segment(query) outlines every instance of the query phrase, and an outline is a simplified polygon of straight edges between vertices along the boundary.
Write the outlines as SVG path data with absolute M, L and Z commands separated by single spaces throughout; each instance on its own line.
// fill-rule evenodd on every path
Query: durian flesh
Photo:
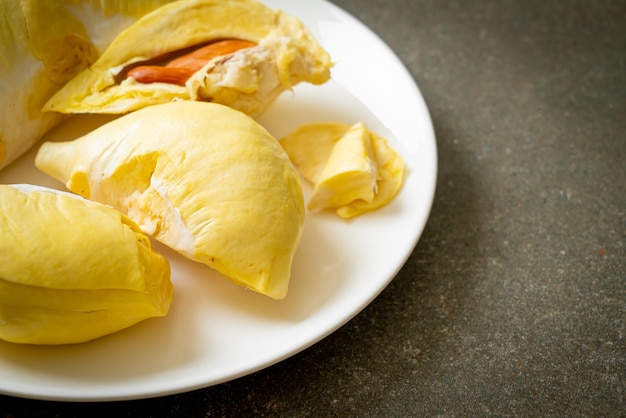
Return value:
M 371 131 L 361 122 L 352 125 L 338 122 L 327 123 L 306 123 L 301 125 L 291 133 L 280 139 L 281 144 L 304 178 L 314 187 L 308 205 L 309 209 L 334 209 L 342 218 L 349 218 L 378 209 L 388 204 L 398 193 L 404 180 L 405 168 L 401 156 L 389 146 L 386 139 Z
M 172 101 L 176 99 L 206 101 L 224 104 L 251 115 L 259 115 L 284 91 L 301 82 L 321 84 L 329 80 L 331 63 L 329 56 L 297 18 L 270 8 L 255 0 L 182 0 L 162 7 L 145 16 L 117 37 L 111 45 L 93 65 L 76 76 L 45 105 L 45 110 L 66 113 L 125 113 L 150 105 Z M 163 82 L 143 83 L 125 75 L 128 69 L 143 62 L 162 61 L 164 56 L 174 57 L 178 52 L 219 40 L 231 39 L 248 41 L 257 45 L 210 61 L 182 85 Z
M 243 113 L 215 103 L 181 101 L 147 107 L 121 117 L 74 141 L 59 143 L 47 142 L 39 149 L 35 162 L 39 169 L 63 182 L 71 190 L 87 198 L 108 204 L 126 214 L 141 226 L 143 231 L 191 259 L 207 264 L 239 284 L 276 299 L 284 298 L 287 292 L 292 262 L 303 231 L 305 210 L 299 177 L 283 148 L 261 125 Z
M 9 342 L 52 345 L 84 342 L 121 330 L 148 318 L 164 316 L 168 313 L 173 293 L 168 260 L 152 250 L 150 240 L 132 220 L 112 208 L 68 193 L 30 185 L 0 185 L 0 309 L 0 338 Z
M 63 115 L 55 112 L 42 112 L 42 107 L 69 80 L 94 62 L 116 35 L 146 13 L 171 0 L 101 0 L 96 2 L 87 0 L 62 1 L 21 0 L 0 1 L 0 111 L 0 169 L 4 168 L 31 147 L 50 129 L 63 120 Z

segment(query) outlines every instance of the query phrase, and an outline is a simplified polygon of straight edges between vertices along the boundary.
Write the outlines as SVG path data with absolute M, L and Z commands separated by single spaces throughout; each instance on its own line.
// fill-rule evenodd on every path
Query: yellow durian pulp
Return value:
M 90 199 L 108 204 L 126 214 L 141 226 L 143 231 L 187 257 L 210 266 L 239 284 L 276 299 L 284 298 L 287 292 L 293 259 L 303 231 L 305 211 L 299 176 L 282 147 L 261 125 L 241 112 L 213 103 L 180 101 L 147 107 L 121 117 L 73 141 L 57 143 L 47 142 L 39 149 L 35 162 L 38 168 L 66 184 L 69 189 Z
M 281 144 L 302 175 L 314 188 L 308 204 L 309 209 L 334 209 L 342 218 L 349 218 L 384 207 L 396 196 L 404 180 L 404 163 L 399 154 L 388 145 L 386 139 L 369 130 L 362 121 L 353 125 L 331 121 L 330 123 L 307 123 L 301 125 L 291 133 L 280 139 Z
M 173 293 L 168 260 L 152 250 L 150 240 L 132 220 L 112 208 L 65 192 L 29 185 L 0 185 L 0 306 L 0 339 L 18 343 L 55 345 L 83 342 L 121 330 L 148 318 L 164 316 L 168 313 Z
M 64 113 L 124 113 L 144 107 L 177 99 L 207 101 L 224 104 L 252 115 L 260 114 L 284 91 L 301 82 L 321 84 L 329 80 L 331 63 L 329 56 L 297 18 L 270 8 L 255 0 L 182 0 L 164 6 L 145 16 L 119 35 L 111 45 L 93 65 L 79 74 L 49 100 L 44 109 Z M 161 65 L 164 58 L 218 40 L 243 39 L 257 46 L 211 60 L 182 85 L 163 81 L 147 83 L 139 82 L 125 74 L 131 66 L 147 63 Z
M 376 177 L 377 171 L 376 164 L 373 158 L 369 134 L 361 123 L 351 128 L 335 142 L 322 171 L 316 180 L 314 189 L 308 205 L 309 209 L 330 208 L 336 208 L 344 206 L 359 198 L 369 203 L 373 200 L 377 190 Z
M 90 66 L 118 33 L 129 26 L 141 16 L 171 0 L 101 0 L 97 1 L 85 0 L 59 1 L 31 0 L 0 0 L 0 101 L 0 169 L 4 168 L 36 143 L 45 133 L 64 119 L 64 115 L 54 112 L 42 112 L 42 107 L 52 96 L 77 74 Z

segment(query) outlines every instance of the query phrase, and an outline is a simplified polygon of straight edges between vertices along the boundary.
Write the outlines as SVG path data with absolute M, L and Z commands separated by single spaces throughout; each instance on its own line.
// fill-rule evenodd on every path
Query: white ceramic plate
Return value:
M 148 320 L 126 330 L 85 344 L 54 347 L 23 346 L 0 342 L 0 393 L 39 399 L 83 401 L 136 399 L 177 393 L 213 385 L 243 376 L 276 363 L 314 344 L 350 320 L 373 300 L 395 276 L 415 247 L 428 217 L 434 193 L 437 167 L 436 143 L 427 108 L 415 83 L 399 60 L 377 36 L 344 11 L 322 0 L 299 2 L 284 0 L 266 0 L 266 4 L 297 16 L 307 25 L 336 62 L 331 81 L 322 86 L 298 85 L 293 92 L 285 94 L 260 121 L 278 138 L 289 132 L 302 122 L 319 121 L 365 122 L 370 129 L 388 138 L 390 143 L 404 158 L 409 171 L 403 188 L 392 204 L 378 211 L 346 222 L 332 213 L 309 213 L 306 223 L 303 240 L 296 256 L 289 293 L 286 299 L 278 302 L 238 287 L 207 268 L 184 259 L 156 243 L 155 247 L 171 260 L 175 297 L 168 317 Z M 39 172 L 33 165 L 34 149 L 0 173 L 0 183 L 30 183 L 63 189 L 62 185 Z M 49 134 L 48 138 L 72 139 L 106 121 L 107 117 L 75 117 Z

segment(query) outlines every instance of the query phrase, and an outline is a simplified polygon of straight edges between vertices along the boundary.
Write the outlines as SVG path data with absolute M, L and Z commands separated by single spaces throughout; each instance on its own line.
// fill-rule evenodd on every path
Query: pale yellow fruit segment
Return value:
M 0 338 L 11 342 L 35 344 L 66 344 L 83 342 L 121 330 L 148 318 L 163 316 L 168 313 L 172 298 L 173 286 L 170 280 L 170 267 L 166 258 L 152 251 L 150 240 L 132 220 L 110 207 L 69 194 L 39 187 L 0 185 L 0 316 Z
M 300 82 L 322 84 L 330 78 L 331 61 L 329 55 L 316 41 L 310 32 L 298 19 L 279 10 L 274 10 L 255 0 L 181 0 L 161 7 L 146 15 L 120 34 L 92 66 L 78 74 L 46 103 L 44 110 L 65 113 L 108 113 L 121 114 L 147 106 L 171 101 L 175 99 L 209 101 L 224 104 L 252 115 L 260 114 L 275 101 L 278 96 Z M 141 83 L 125 75 L 125 69 L 143 62 L 164 61 L 162 57 L 218 40 L 239 39 L 253 42 L 257 46 L 211 60 L 182 86 L 165 82 Z
M 295 165 L 306 180 L 312 184 L 316 184 L 329 158 L 335 143 L 350 129 L 350 125 L 341 123 L 307 123 L 301 125 L 295 130 L 288 135 L 280 139 L 280 143 L 286 151 L 291 161 Z
M 309 209 L 332 208 L 338 208 L 346 205 L 356 200 L 363 200 L 369 203 L 373 201 L 377 189 L 376 178 L 377 170 L 371 147 L 369 133 L 361 123 L 352 127 L 335 142 L 317 181 L 308 205 Z
M 404 163 L 400 155 L 388 145 L 386 139 L 372 132 L 361 122 L 352 125 L 344 123 L 332 122 L 328 123 L 305 123 L 279 141 L 302 175 L 314 188 L 308 204 L 309 209 L 335 209 L 338 215 L 344 218 L 349 218 L 384 207 L 397 195 L 404 181 L 405 169 Z
M 99 55 L 119 33 L 148 12 L 172 0 L 73 0 L 69 1 L 11 0 L 0 2 L 0 127 L 0 170 L 10 164 L 38 141 L 45 133 L 65 119 L 63 115 L 53 112 L 42 112 L 42 106 L 70 80 L 97 60 Z
M 282 147 L 261 125 L 243 113 L 219 104 L 181 101 L 147 107 L 121 117 L 76 140 L 62 143 L 44 143 L 38 153 L 35 162 L 38 168 L 61 181 L 71 190 L 93 200 L 106 203 L 125 213 L 141 226 L 142 230 L 190 259 L 209 265 L 239 284 L 276 299 L 284 298 L 287 292 L 293 259 L 302 235 L 305 214 L 303 197 L 299 176 Z

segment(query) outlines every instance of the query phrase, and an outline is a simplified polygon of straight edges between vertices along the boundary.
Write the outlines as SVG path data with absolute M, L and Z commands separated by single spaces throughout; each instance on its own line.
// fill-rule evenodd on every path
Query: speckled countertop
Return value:
M 248 416 L 316 417 L 503 416 L 626 416 L 626 1 L 454 0 L 334 0 L 336 4 L 363 21 L 395 51 L 414 77 L 429 107 L 437 135 L 439 158 L 437 190 L 431 216 L 421 239 L 405 266 L 384 292 L 353 320 L 316 345 L 274 366 L 238 380 L 190 393 L 145 400 L 95 404 L 54 403 L 0 396 L 0 417 L 41 417 L 90 416 L 97 411 L 107 416 L 231 417 Z

